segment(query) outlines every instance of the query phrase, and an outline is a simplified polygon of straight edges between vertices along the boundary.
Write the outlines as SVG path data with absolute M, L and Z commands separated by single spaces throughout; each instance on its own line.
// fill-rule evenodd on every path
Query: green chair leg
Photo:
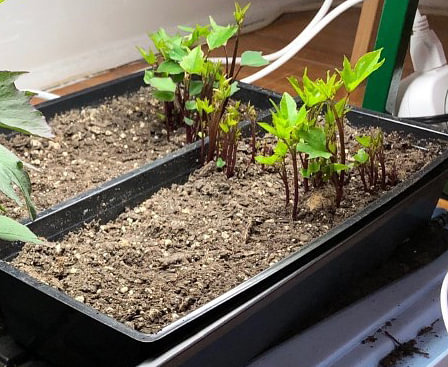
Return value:
M 395 104 L 399 84 L 402 74 L 403 65 L 409 43 L 413 22 L 418 5 L 418 0 L 385 0 L 378 30 L 375 49 L 383 48 L 383 56 L 386 60 L 382 67 L 370 77 L 367 83 L 363 104 L 363 107 L 380 112 L 392 111 Z

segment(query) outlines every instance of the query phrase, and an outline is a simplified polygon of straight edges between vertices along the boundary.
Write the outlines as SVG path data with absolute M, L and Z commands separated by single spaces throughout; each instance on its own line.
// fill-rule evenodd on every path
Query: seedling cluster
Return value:
M 215 159 L 219 167 L 226 165 L 226 173 L 229 177 L 234 174 L 236 146 L 241 134 L 238 126 L 241 116 L 237 106 L 229 106 L 229 99 L 238 89 L 236 79 L 242 67 L 259 67 L 269 63 L 262 57 L 260 52 L 246 51 L 242 53 L 240 64 L 237 68 L 236 60 L 239 46 L 239 39 L 249 5 L 242 7 L 236 2 L 234 14 L 235 24 L 224 26 L 218 25 L 211 16 L 209 24 L 192 27 L 178 27 L 184 34 L 169 35 L 163 28 L 149 35 L 156 49 L 156 53 L 151 50 L 138 49 L 151 68 L 145 72 L 144 81 L 154 88 L 153 96 L 163 103 L 164 112 L 163 117 L 167 132 L 168 140 L 172 131 L 182 127 L 186 129 L 186 142 L 191 143 L 200 139 L 203 147 L 203 162 L 209 162 Z M 209 60 L 210 52 L 220 48 L 224 50 L 226 65 Z M 234 47 L 229 58 L 227 47 L 228 40 L 235 35 Z M 206 153 L 204 139 L 210 138 Z
M 370 135 L 355 137 L 362 148 L 348 160 L 346 145 L 345 118 L 348 111 L 350 94 L 373 72 L 381 66 L 384 60 L 380 61 L 381 49 L 362 56 L 353 68 L 345 57 L 342 69 L 327 73 L 326 79 L 310 80 L 305 69 L 301 83 L 294 76 L 287 79 L 303 102 L 300 109 L 291 94 L 284 93 L 278 106 L 273 102 L 272 123 L 259 122 L 260 126 L 278 140 L 271 152 L 256 156 L 256 127 L 254 110 L 250 106 L 252 161 L 275 167 L 278 171 L 285 188 L 285 203 L 289 206 L 291 191 L 293 198 L 292 217 L 297 219 L 299 196 L 299 187 L 302 183 L 305 192 L 328 183 L 333 185 L 335 192 L 335 207 L 340 206 L 351 171 L 357 171 L 361 178 L 365 191 L 371 192 L 379 186 L 384 189 L 387 177 L 383 144 L 382 130 L 372 131 Z M 229 105 L 229 99 L 238 89 L 236 79 L 242 67 L 247 66 L 259 67 L 269 63 L 259 52 L 247 51 L 242 53 L 240 67 L 236 66 L 240 34 L 249 5 L 241 7 L 237 2 L 234 13 L 235 24 L 220 27 L 210 16 L 210 24 L 191 27 L 179 27 L 185 34 L 168 35 L 163 28 L 149 35 L 157 51 L 138 49 L 151 68 L 145 72 L 144 81 L 153 87 L 155 98 L 163 103 L 164 111 L 163 115 L 168 137 L 173 130 L 185 127 L 187 144 L 201 139 L 201 156 L 204 163 L 212 161 L 230 177 L 235 174 L 237 145 L 241 137 L 239 104 Z M 222 48 L 226 57 L 225 65 L 209 60 L 210 51 Z M 232 53 L 228 58 L 227 42 L 235 35 L 235 41 Z M 395 169 L 389 175 L 392 181 L 396 181 Z
M 345 122 L 350 95 L 369 75 L 380 67 L 385 60 L 380 61 L 381 49 L 363 55 L 353 68 L 345 57 L 342 70 L 337 70 L 333 73 L 327 72 L 326 79 L 310 80 L 305 69 L 301 84 L 294 76 L 287 79 L 303 102 L 300 109 L 291 95 L 284 93 L 278 106 L 273 102 L 272 123 L 258 123 L 262 128 L 275 137 L 277 141 L 272 154 L 256 156 L 259 163 L 276 167 L 285 187 L 286 204 L 290 199 L 290 181 L 287 168 L 288 163 L 292 166 L 293 205 L 292 212 L 293 219 L 297 219 L 298 209 L 300 176 L 305 193 L 312 187 L 319 187 L 328 181 L 333 185 L 335 192 L 335 206 L 339 207 L 343 198 L 344 188 L 348 182 L 350 172 L 355 169 L 359 172 L 365 191 L 372 191 L 379 185 L 384 189 L 386 185 L 386 172 L 383 142 L 383 134 L 381 130 L 372 131 L 370 135 L 355 137 L 361 148 L 353 157 L 354 162 L 350 162 L 347 156 Z

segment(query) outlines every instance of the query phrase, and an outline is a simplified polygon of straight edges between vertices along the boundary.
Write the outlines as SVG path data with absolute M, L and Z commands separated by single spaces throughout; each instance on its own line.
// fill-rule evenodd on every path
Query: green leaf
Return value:
M 300 86 L 299 82 L 295 77 L 291 77 L 287 78 L 293 88 L 305 104 L 306 106 L 311 107 L 320 103 L 321 103 L 327 99 L 326 92 L 322 90 L 322 86 L 317 82 L 312 81 L 307 75 L 307 69 L 305 69 L 302 79 L 303 88 Z
M 137 48 L 141 55 L 148 64 L 151 65 L 155 64 L 157 60 L 155 55 L 153 51 L 150 49 L 147 51 L 146 51 L 141 47 L 137 46 Z
M 216 24 L 212 17 L 208 17 L 210 18 L 210 22 L 212 29 L 208 35 L 206 39 L 207 40 L 207 44 L 210 50 L 226 45 L 228 40 L 237 32 L 239 26 L 235 25 L 221 26 Z
M 355 139 L 363 146 L 367 148 L 369 148 L 372 144 L 372 138 L 369 136 L 356 136 Z
M 320 171 L 321 167 L 320 163 L 316 161 L 310 161 L 308 165 L 308 171 L 312 174 L 316 173 Z
M 179 25 L 178 24 L 177 28 L 183 31 L 188 33 L 192 33 L 195 29 L 195 28 L 187 26 Z
M 177 62 L 180 62 L 187 54 L 188 56 L 188 50 L 183 47 L 182 47 L 179 45 L 173 45 L 171 49 L 167 52 L 168 57 L 173 60 Z
M 304 99 L 305 99 L 304 91 L 303 91 L 297 78 L 293 76 L 289 76 L 291 77 L 287 77 L 287 79 L 291 86 L 304 103 L 305 103 Z
M 183 70 L 181 66 L 176 62 L 172 60 L 169 60 L 162 62 L 157 69 L 157 72 L 163 73 L 174 74 L 178 74 L 183 73 Z
M 346 114 L 348 112 L 347 105 L 347 99 L 348 98 L 344 97 L 335 104 L 335 107 L 337 115 L 339 118 Z
M 314 161 L 310 161 L 307 169 L 301 169 L 301 173 L 303 177 L 308 178 L 309 178 L 314 174 L 320 171 L 321 170 L 321 166 L 318 162 Z
M 256 156 L 255 158 L 258 163 L 268 165 L 273 165 L 281 161 L 283 159 L 275 154 L 274 154 L 270 156 Z
M 152 70 L 145 70 L 144 79 L 143 79 L 145 83 L 146 84 L 150 85 L 150 81 L 153 77 L 154 79 L 154 71 Z
M 245 15 L 251 4 L 252 3 L 248 3 L 243 9 L 236 1 L 235 6 L 234 17 L 237 24 L 241 24 L 244 21 Z
M 334 171 L 339 172 L 343 171 L 347 171 L 351 168 L 349 167 L 351 166 L 343 164 L 339 163 L 335 163 L 331 165 Z
M 234 95 L 234 94 L 240 90 L 239 86 L 238 88 L 238 83 L 239 82 L 235 81 L 231 84 L 230 88 L 231 86 L 230 92 L 230 96 Z
M 23 204 L 14 189 L 14 185 L 19 189 L 25 200 L 26 205 L 30 215 L 33 220 L 36 216 L 36 210 L 33 204 L 30 196 L 31 194 L 31 183 L 28 175 L 23 168 L 23 164 L 19 158 L 2 145 L 0 145 L 0 191 L 4 193 L 8 197 L 13 200 L 19 205 Z
M 204 85 L 202 81 L 198 80 L 191 80 L 190 83 L 189 88 L 189 92 L 190 96 L 195 96 L 200 94 Z
M 17 78 L 25 72 L 20 72 L 0 71 L 0 127 L 25 133 L 39 136 L 49 138 L 53 137 L 51 129 L 40 112 L 30 105 L 30 95 L 17 89 L 14 83 Z
M 297 120 L 297 105 L 295 101 L 291 95 L 287 92 L 283 93 L 282 98 L 280 102 L 280 106 L 279 110 L 282 117 L 290 122 L 289 125 L 294 125 L 296 120 Z
M 276 131 L 275 127 L 268 123 L 262 122 L 258 122 L 259 126 L 261 127 L 269 133 L 270 133 L 275 136 L 277 136 L 277 129 Z
M 275 129 L 277 133 L 276 136 L 281 139 L 283 139 L 287 141 L 289 141 L 291 137 L 291 133 L 294 129 L 293 127 L 285 126 L 287 125 L 283 124 L 277 123 L 279 124 L 275 124 Z
M 162 91 L 154 90 L 152 93 L 154 97 L 160 101 L 165 102 L 170 102 L 174 101 L 174 93 L 172 92 L 166 91 Z
M 326 149 L 326 138 L 325 133 L 323 129 L 319 127 L 311 127 L 306 131 L 301 133 L 300 135 L 304 141 L 298 143 L 296 147 L 297 151 L 308 154 L 310 159 L 319 158 L 323 158 L 328 159 L 333 155 Z
M 240 65 L 242 66 L 259 67 L 269 64 L 269 61 L 263 57 L 261 52 L 255 51 L 246 51 L 242 53 L 241 57 L 241 61 Z
M 165 60 L 170 60 L 179 61 L 187 54 L 188 50 L 186 46 L 182 44 L 183 40 L 183 37 L 177 34 L 172 36 L 168 35 L 164 29 L 160 28 L 157 32 L 150 34 L 150 37 L 158 51 L 161 53 Z
M 333 155 L 332 154 L 326 151 L 316 149 L 310 145 L 306 143 L 297 143 L 296 148 L 298 152 L 300 152 L 308 154 L 310 159 L 319 158 L 319 157 L 327 159 L 331 157 Z
M 189 126 L 193 126 L 194 122 L 195 121 L 187 117 L 184 117 L 184 120 L 185 124 Z
M 305 178 L 310 178 L 311 176 L 311 172 L 307 169 L 302 168 L 301 170 L 300 168 L 300 174 Z
M 187 73 L 192 74 L 200 74 L 204 64 L 204 56 L 203 51 L 202 51 L 200 46 L 197 46 L 197 47 L 190 51 L 187 55 L 183 57 L 181 63 L 180 61 L 180 65 Z
M 220 157 L 219 157 L 216 162 L 216 166 L 219 168 L 223 168 L 226 164 L 226 162 Z
M 148 81 L 150 85 L 159 91 L 166 92 L 170 92 L 174 93 L 176 89 L 176 83 L 174 83 L 170 77 L 154 77 Z
M 207 36 L 210 32 L 209 26 L 207 25 L 205 26 L 197 25 L 194 27 L 196 28 L 179 26 L 178 28 L 189 34 L 184 37 L 184 43 L 187 47 L 191 47 L 201 39 L 201 37 L 207 37 Z
M 364 164 L 369 161 L 369 156 L 365 151 L 364 149 L 359 149 L 358 152 L 352 157 L 356 160 L 355 161 L 361 164 Z
M 213 112 L 214 110 L 214 108 L 212 104 L 211 105 L 207 98 L 203 99 L 205 100 L 202 100 L 198 98 L 196 100 L 196 106 L 199 113 L 205 112 L 203 113 L 209 114 Z
M 190 100 L 185 103 L 185 108 L 188 110 L 196 110 L 197 108 L 197 106 L 196 101 Z
M 343 65 L 343 69 L 339 73 L 342 79 L 347 92 L 351 93 L 353 91 L 366 79 L 376 70 L 384 64 L 385 59 L 379 61 L 381 56 L 382 48 L 371 52 L 369 52 L 360 57 L 353 70 L 348 59 L 344 57 Z
M 274 153 L 279 157 L 285 157 L 288 152 L 288 147 L 284 142 L 280 141 L 278 141 L 274 149 Z
M 229 124 L 228 126 L 225 122 L 221 122 L 220 124 L 219 122 L 219 125 L 222 131 L 226 134 L 228 133 L 230 129 Z
M 28 242 L 36 244 L 41 244 L 42 242 L 29 228 L 22 224 L 12 219 L 2 215 L 0 215 L 0 239 L 8 241 L 17 241 Z

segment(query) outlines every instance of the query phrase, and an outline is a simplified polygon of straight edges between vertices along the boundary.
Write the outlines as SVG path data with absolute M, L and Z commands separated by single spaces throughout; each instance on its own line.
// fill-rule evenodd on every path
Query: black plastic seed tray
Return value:
M 346 283 L 379 263 L 392 252 L 396 245 L 407 238 L 429 219 L 448 175 L 448 151 L 406 181 L 399 185 L 343 223 L 312 243 L 207 304 L 176 321 L 156 334 L 143 334 L 124 325 L 13 268 L 7 261 L 16 255 L 20 248 L 17 244 L 2 246 L 0 252 L 0 287 L 1 294 L 8 294 L 0 302 L 8 328 L 18 342 L 58 365 L 71 366 L 132 366 L 146 358 L 154 359 L 197 334 L 211 332 L 212 349 L 197 349 L 190 365 L 230 366 L 245 360 L 268 346 L 291 325 L 302 322 L 311 314 L 325 307 L 334 292 L 340 292 Z M 81 226 L 86 221 L 97 219 L 106 221 L 117 216 L 127 206 L 136 205 L 161 187 L 185 180 L 190 172 L 198 166 L 199 144 L 192 144 L 161 159 L 104 184 L 97 188 L 44 212 L 30 226 L 37 234 L 53 239 Z M 447 135 L 362 110 L 353 110 L 348 117 L 354 125 L 380 126 L 386 130 L 399 130 L 426 138 L 447 140 Z M 255 94 L 268 105 L 269 93 L 249 88 L 251 101 L 256 107 Z M 221 349 L 227 351 L 222 360 L 212 364 L 206 364 L 211 352 Z M 230 318 L 239 322 L 223 325 L 218 322 L 223 318 Z M 181 361 L 172 360 L 174 364 L 189 363 L 184 355 Z M 56 106 L 45 104 L 52 114 Z M 102 95 L 107 94 L 100 86 L 95 92 L 101 91 Z M 66 99 L 61 102 L 68 106 L 70 102 Z

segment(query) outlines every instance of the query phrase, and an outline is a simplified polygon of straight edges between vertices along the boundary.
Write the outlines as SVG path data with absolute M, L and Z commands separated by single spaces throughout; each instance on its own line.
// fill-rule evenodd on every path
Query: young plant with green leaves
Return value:
M 274 109 L 272 112 L 272 123 L 268 123 L 260 122 L 259 125 L 268 132 L 277 138 L 277 143 L 273 150 L 273 154 L 269 156 L 257 156 L 256 160 L 260 163 L 277 167 L 285 189 L 286 202 L 288 205 L 290 193 L 286 164 L 286 156 L 290 155 L 293 173 L 293 218 L 296 219 L 298 207 L 299 187 L 298 145 L 301 141 L 301 134 L 305 131 L 312 127 L 307 117 L 307 111 L 304 105 L 298 111 L 296 102 L 288 93 L 284 93 L 278 106 L 273 102 Z
M 239 126 L 241 119 L 241 114 L 239 110 L 240 102 L 236 102 L 235 106 L 228 106 L 222 120 L 219 125 L 220 127 L 219 155 L 217 161 L 217 165 L 223 168 L 228 178 L 234 176 L 237 156 L 237 147 L 241 137 L 241 130 Z
M 234 14 L 235 24 L 224 26 L 219 25 L 210 17 L 210 24 L 191 27 L 179 27 L 185 34 L 168 35 L 163 28 L 149 35 L 156 49 L 156 53 L 151 50 L 138 49 L 151 68 L 145 72 L 144 81 L 154 88 L 153 96 L 164 104 L 164 118 L 168 134 L 179 127 L 185 127 L 188 144 L 201 138 L 198 134 L 201 130 L 202 117 L 196 106 L 196 99 L 212 101 L 213 97 L 213 91 L 218 85 L 222 78 L 228 80 L 231 87 L 231 93 L 227 96 L 222 113 L 227 105 L 228 98 L 238 90 L 236 79 L 242 67 L 247 66 L 252 66 L 256 67 L 265 65 L 269 62 L 263 58 L 259 52 L 246 51 L 242 53 L 240 66 L 236 69 L 236 61 L 239 45 L 239 38 L 249 4 L 243 7 L 236 3 Z M 225 54 L 225 65 L 214 63 L 209 59 L 210 52 L 221 47 Z M 231 58 L 228 57 L 227 43 L 234 35 L 236 39 Z
M 218 86 L 214 89 L 211 102 L 206 98 L 197 98 L 195 103 L 200 119 L 200 129 L 199 134 L 201 138 L 201 154 L 203 162 L 207 162 L 216 161 L 217 167 L 223 169 L 229 179 L 235 174 L 236 159 L 238 142 L 241 140 L 241 130 L 239 125 L 241 121 L 242 117 L 240 110 L 240 102 L 225 106 L 232 89 L 230 79 L 220 78 Z M 253 107 L 248 105 L 247 112 L 253 126 L 255 123 L 256 113 Z M 205 136 L 208 136 L 209 140 L 206 152 L 205 150 Z M 255 135 L 252 139 L 255 146 Z
M 275 105 L 272 114 L 272 123 L 259 123 L 262 128 L 276 137 L 278 142 L 272 155 L 257 157 L 257 161 L 263 164 L 276 166 L 285 186 L 286 202 L 289 203 L 289 188 L 286 165 L 288 156 L 292 165 L 294 193 L 292 215 L 296 220 L 298 210 L 297 205 L 298 200 L 299 172 L 303 178 L 303 185 L 305 192 L 310 190 L 310 180 L 315 188 L 327 182 L 331 182 L 335 189 L 335 205 L 339 208 L 343 195 L 343 189 L 347 178 L 346 173 L 351 169 L 351 165 L 347 163 L 345 140 L 345 117 L 349 109 L 348 105 L 350 95 L 369 75 L 380 67 L 385 60 L 380 61 L 381 49 L 366 54 L 359 59 L 353 69 L 347 58 L 344 58 L 343 69 L 333 73 L 327 72 L 326 79 L 310 80 L 305 69 L 301 84 L 294 76 L 287 79 L 304 103 L 299 110 L 294 100 L 288 93 L 284 93 L 279 106 Z M 344 92 L 343 96 L 338 98 L 341 88 Z M 383 152 L 382 148 L 377 148 L 377 152 Z
M 0 71 L 0 128 L 43 137 L 50 138 L 53 136 L 50 128 L 40 112 L 34 109 L 29 102 L 31 94 L 19 91 L 15 86 L 14 82 L 23 72 Z M 1 144 L 0 147 L 0 191 L 8 198 L 14 201 L 19 205 L 24 205 L 20 196 L 22 196 L 31 218 L 35 220 L 36 214 L 36 210 L 31 199 L 31 183 L 28 175 L 24 168 L 25 164 L 14 154 Z M 4 215 L 0 215 L 0 239 L 8 241 L 19 241 L 39 243 L 39 239 L 25 226 L 14 220 Z M 0 211 L 6 212 L 5 207 L 0 204 Z
M 386 171 L 383 133 L 380 129 L 374 130 L 372 129 L 369 135 L 359 136 L 355 137 L 358 143 L 362 146 L 354 156 L 355 164 L 359 172 L 365 192 L 373 192 L 378 185 L 378 183 L 383 191 L 386 187 Z
M 306 69 L 302 81 L 302 86 L 296 78 L 292 77 L 288 79 L 292 86 L 309 110 L 310 118 L 314 119 L 324 112 L 323 124 L 326 137 L 326 149 L 331 153 L 330 164 L 326 166 L 327 174 L 335 189 L 336 195 L 335 203 L 338 208 L 343 197 L 343 190 L 346 178 L 346 173 L 351 169 L 347 162 L 345 140 L 345 117 L 349 109 L 349 102 L 350 94 L 377 69 L 384 63 L 384 59 L 380 61 L 382 49 L 367 53 L 358 60 L 353 68 L 348 59 L 344 56 L 343 66 L 342 70 L 337 70 L 333 73 L 327 72 L 326 80 L 320 79 L 313 81 L 307 76 Z M 338 93 L 342 88 L 342 97 L 338 97 Z

